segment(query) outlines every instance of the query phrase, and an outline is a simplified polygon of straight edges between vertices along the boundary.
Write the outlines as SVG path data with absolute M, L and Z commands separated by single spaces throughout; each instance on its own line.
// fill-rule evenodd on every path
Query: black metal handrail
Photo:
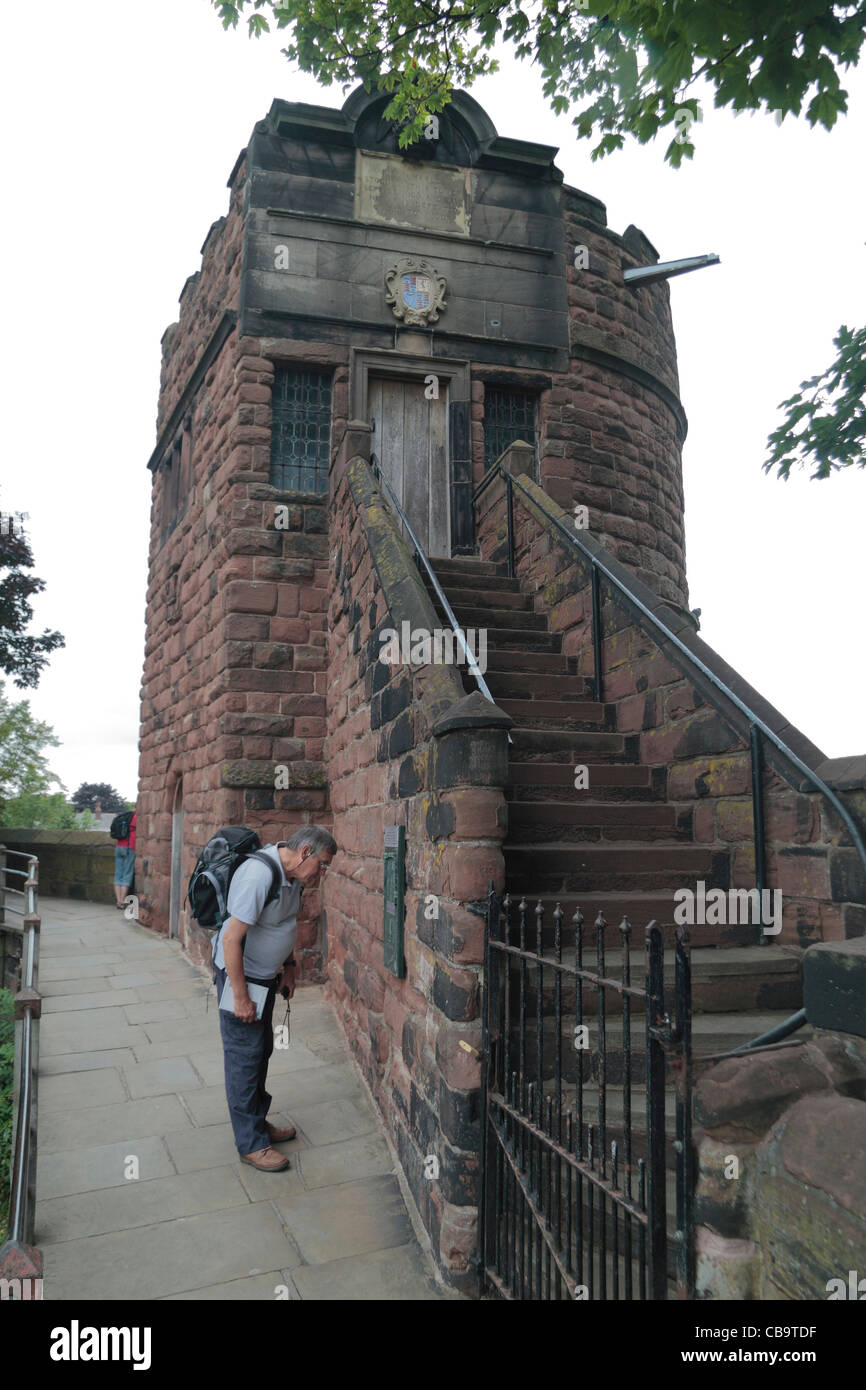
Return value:
M 15 997 L 15 1026 L 13 1148 L 7 1240 L 0 1252 L 0 1274 L 4 1268 L 4 1258 L 7 1254 L 16 1269 L 22 1245 L 32 1248 L 35 1210 L 36 1176 L 36 1135 L 35 1128 L 38 1056 L 38 1032 L 42 998 L 38 990 L 39 934 L 41 923 L 38 913 L 38 857 L 0 847 L 0 932 L 12 930 L 23 933 L 20 988 Z M 23 890 L 6 888 L 6 875 L 12 874 L 20 877 L 25 872 L 26 878 Z M 27 860 L 27 871 L 8 868 L 6 861 L 9 855 Z M 22 908 L 11 905 L 6 897 L 10 892 L 23 896 L 26 902 Z M 22 917 L 21 925 L 5 922 L 6 911 Z
M 476 661 L 470 650 L 448 600 L 437 578 L 428 558 L 389 483 L 382 472 L 375 454 L 370 455 L 370 466 L 378 482 L 387 492 L 390 502 L 405 528 L 414 546 L 416 561 L 420 559 L 426 570 L 439 600 L 467 658 L 467 664 L 481 692 L 490 703 L 495 703 Z
M 856 822 L 840 798 L 734 691 L 688 648 L 658 616 L 648 608 L 608 566 L 596 556 L 513 475 L 497 460 L 473 493 L 474 504 L 496 476 L 503 476 L 506 490 L 508 560 L 508 575 L 513 578 L 515 572 L 513 506 L 514 487 L 532 502 L 532 507 L 546 519 L 550 529 L 590 566 L 595 700 L 603 699 L 601 599 L 600 582 L 602 575 L 636 613 L 659 646 L 664 642 L 671 643 L 702 676 L 748 720 L 756 886 L 758 891 L 761 917 L 761 945 L 767 944 L 769 937 L 764 931 L 763 894 L 766 877 L 766 852 L 763 809 L 763 739 L 768 740 L 781 756 L 823 795 L 847 829 L 866 877 L 866 846 Z M 773 1043 L 797 1030 L 807 1022 L 805 1011 L 801 1009 L 771 1031 Z M 766 1034 L 743 1045 L 742 1052 L 767 1044 Z M 738 736 L 742 733 L 728 716 L 726 721 Z M 790 775 L 785 773 L 787 780 L 799 790 Z
M 750 754 L 752 773 L 752 799 L 755 830 L 756 875 L 759 892 L 763 887 L 765 875 L 763 831 L 763 790 L 761 737 L 767 739 L 783 757 L 824 796 L 839 816 L 849 833 L 866 876 L 866 847 L 859 829 L 851 814 L 837 795 L 734 691 L 688 648 L 664 622 L 654 613 L 596 556 L 529 492 L 523 483 L 497 461 L 472 496 L 475 502 L 496 473 L 505 479 L 509 508 L 509 574 L 513 574 L 514 564 L 512 507 L 514 486 L 526 496 L 561 538 L 591 566 L 595 683 L 595 699 L 602 700 L 600 575 L 608 580 L 633 609 L 662 635 L 663 641 L 671 643 L 711 684 L 745 716 L 749 724 Z M 732 724 L 733 731 L 739 735 L 741 731 Z

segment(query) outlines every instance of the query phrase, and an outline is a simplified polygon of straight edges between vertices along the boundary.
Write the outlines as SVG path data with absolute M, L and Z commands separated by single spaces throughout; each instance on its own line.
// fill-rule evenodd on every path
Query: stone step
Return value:
M 756 1011 L 694 1013 L 692 1020 L 692 1056 L 704 1058 L 727 1053 L 785 1021 L 794 1010 L 768 1010 Z M 599 1082 L 599 1054 L 594 1022 L 589 1021 L 589 1048 L 577 1050 L 574 1046 L 574 1021 L 570 1018 L 563 1021 L 561 1059 L 563 1083 L 576 1084 L 579 1063 L 585 1083 Z M 607 1016 L 605 1031 L 605 1076 L 608 1086 L 621 1085 L 625 1073 L 623 1044 L 622 1015 Z M 630 1074 L 633 1087 L 645 1081 L 645 1037 L 643 1016 L 632 1018 L 630 1029 Z M 555 1018 L 543 1019 L 541 1080 L 555 1080 L 556 1048 L 556 1031 Z M 528 1081 L 538 1082 L 537 1037 L 533 1020 L 528 1019 L 525 1041 L 525 1074 Z M 519 1036 L 515 1033 L 512 1038 L 511 1067 L 517 1069 Z M 811 1036 L 812 1030 L 806 1025 L 796 1037 Z
M 448 600 L 453 609 L 460 607 L 471 610 L 475 608 L 486 610 L 491 609 L 533 611 L 532 600 L 519 589 L 492 587 L 467 587 L 453 585 L 443 586 Z M 435 606 L 440 601 L 427 575 L 427 585 Z M 516 585 L 517 581 L 504 580 L 497 583 Z M 482 623 L 483 617 L 479 614 L 477 621 Z
M 444 589 L 447 583 L 460 582 L 464 576 L 468 579 L 483 576 L 487 577 L 494 576 L 507 580 L 507 565 L 502 562 L 486 561 L 474 556 L 455 556 L 447 558 L 436 558 L 431 561 L 432 567 Z M 507 582 L 516 584 L 520 582 L 515 579 Z
M 802 1005 L 802 973 L 799 959 L 779 948 L 754 946 L 731 948 L 696 947 L 691 950 L 693 1013 L 744 1013 L 753 1009 L 797 1011 Z M 542 995 L 544 1016 L 553 1018 L 556 1006 L 556 978 L 560 976 L 560 1009 L 574 1020 L 576 997 L 576 978 L 555 968 L 555 952 L 552 940 L 543 942 Z M 538 967 L 532 962 L 526 962 L 524 986 L 527 1012 L 527 1028 L 535 1027 Z M 629 951 L 630 985 L 643 989 L 646 973 L 646 950 L 636 947 Z M 590 981 L 584 980 L 582 990 L 582 1014 L 584 1019 L 597 1017 L 600 990 Z M 618 981 L 622 979 L 623 957 L 620 949 L 606 949 L 604 960 L 604 977 Z M 561 943 L 561 961 L 570 966 L 577 964 L 572 930 L 563 924 Z M 597 952 L 588 943 L 595 939 L 595 931 L 585 929 L 582 968 L 591 972 L 597 969 Z M 675 977 L 674 950 L 665 950 L 664 977 L 666 994 L 672 999 Z M 611 989 L 605 990 L 605 1008 L 608 1016 L 622 1014 L 622 996 Z M 536 951 L 535 922 L 526 931 L 527 950 Z M 632 1017 L 644 1015 L 644 1003 L 638 999 L 631 999 Z M 519 962 L 515 961 L 509 966 L 512 983 L 519 980 Z M 514 925 L 508 938 L 512 945 L 519 944 L 519 932 Z M 615 941 L 618 934 L 608 929 L 607 937 Z
M 526 632 L 543 632 L 549 636 L 548 620 L 542 615 L 526 609 L 514 609 L 502 606 L 485 608 L 475 605 L 453 602 L 448 596 L 455 616 L 462 627 L 482 627 L 490 631 L 504 629 Z
M 509 892 L 555 893 L 587 895 L 602 892 L 668 889 L 673 891 L 702 879 L 708 887 L 727 888 L 730 870 L 728 853 L 683 843 L 648 846 L 640 842 L 605 845 L 548 843 L 543 846 L 506 843 L 506 886 Z
M 560 801 L 571 803 L 583 795 L 591 795 L 594 801 L 605 800 L 628 802 L 639 800 L 664 800 L 666 791 L 665 769 L 651 769 L 640 764 L 619 764 L 615 762 L 596 762 L 589 769 L 590 786 L 580 793 L 574 786 L 574 765 L 569 762 L 548 763 L 511 761 L 505 793 L 508 803 L 528 803 Z
M 524 844 L 538 843 L 540 848 L 550 841 L 570 841 L 630 840 L 660 838 L 691 839 L 691 818 L 679 817 L 676 808 L 665 803 L 651 802 L 621 804 L 615 801 L 591 802 L 580 799 L 569 801 L 508 802 L 508 839 Z
M 535 933 L 535 909 L 540 901 L 544 909 L 542 940 L 546 946 L 553 941 L 553 912 L 558 900 L 563 910 L 562 929 L 564 940 L 573 938 L 573 918 L 578 907 L 583 917 L 583 938 L 585 942 L 595 939 L 595 922 L 600 912 L 607 923 L 606 941 L 616 942 L 620 924 L 625 916 L 631 925 L 632 941 L 638 944 L 644 943 L 646 929 L 653 921 L 661 929 L 666 947 L 675 945 L 676 926 L 673 919 L 675 904 L 672 889 L 648 890 L 644 887 L 630 890 L 563 892 L 533 891 L 527 888 L 527 926 Z M 752 925 L 730 926 L 707 925 L 695 925 L 690 929 L 693 946 L 719 947 L 726 951 L 737 946 L 748 947 L 760 944 L 761 938 L 758 928 Z M 507 882 L 514 900 L 511 910 L 513 924 L 517 923 L 520 892 L 515 893 Z M 506 880 L 508 876 L 508 862 L 506 858 Z
M 525 652 L 519 649 L 500 649 L 488 649 L 488 672 L 494 677 L 499 673 L 530 675 L 541 673 L 574 678 L 574 662 L 559 651 L 554 651 L 549 653 Z
M 569 674 L 542 674 L 537 671 L 512 671 L 494 670 L 489 666 L 484 676 L 498 704 L 505 699 L 524 701 L 529 705 L 551 701 L 591 700 L 591 683 L 583 677 Z
M 573 786 L 574 778 L 573 768 L 577 763 L 589 767 L 590 785 L 592 781 L 592 764 L 596 761 L 637 762 L 639 754 L 639 736 L 609 732 L 591 732 L 576 730 L 543 730 L 516 728 L 511 731 L 513 741 L 510 747 L 510 757 L 513 763 L 535 763 L 541 766 L 557 764 L 571 770 Z M 575 795 L 581 794 L 575 788 Z
M 496 663 L 491 658 L 491 653 L 520 651 L 529 666 L 532 662 L 536 652 L 556 654 L 561 650 L 561 636 L 549 634 L 546 628 L 499 626 L 494 627 L 486 626 L 487 656 L 488 666 L 496 667 Z M 461 627 L 478 626 L 475 622 L 467 623 L 458 611 L 455 615 Z
M 497 701 L 501 708 L 511 715 L 518 727 L 529 728 L 555 729 L 559 730 L 585 726 L 591 723 L 598 724 L 613 731 L 617 728 L 615 706 L 602 704 L 593 700 L 560 700 L 536 698 L 518 699 L 507 697 Z

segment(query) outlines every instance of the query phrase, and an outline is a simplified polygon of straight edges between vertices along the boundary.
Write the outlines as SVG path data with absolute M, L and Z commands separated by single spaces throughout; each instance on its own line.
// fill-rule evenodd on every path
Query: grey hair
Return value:
M 295 831 L 291 837 L 283 843 L 290 849 L 298 850 L 308 845 L 315 855 L 324 852 L 333 855 L 337 854 L 338 846 L 330 833 L 322 827 L 317 825 L 305 825 Z

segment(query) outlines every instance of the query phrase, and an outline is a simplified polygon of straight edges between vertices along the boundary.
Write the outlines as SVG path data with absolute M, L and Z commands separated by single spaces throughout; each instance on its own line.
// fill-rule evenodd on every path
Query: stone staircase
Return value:
M 546 616 L 534 612 L 532 600 L 500 565 L 469 557 L 434 561 L 435 571 L 462 628 L 487 628 L 487 684 L 498 706 L 514 718 L 507 788 L 508 832 L 503 846 L 507 890 L 515 900 L 527 896 L 527 943 L 536 947 L 536 902 L 544 904 L 543 949 L 552 954 L 554 903 L 563 908 L 563 960 L 574 959 L 573 915 L 578 905 L 583 915 L 584 966 L 595 968 L 595 919 L 600 911 L 606 920 L 605 975 L 620 979 L 622 964 L 619 924 L 625 914 L 632 925 L 630 963 L 632 984 L 642 985 L 645 969 L 644 928 L 653 918 L 664 931 L 666 996 L 672 1013 L 674 890 L 704 880 L 708 887 L 729 887 L 730 857 L 726 844 L 695 844 L 691 814 L 666 802 L 666 769 L 640 765 L 638 735 L 617 732 L 614 707 L 592 700 L 587 681 L 575 673 L 575 662 L 561 653 L 561 637 L 549 632 Z M 761 945 L 758 927 L 707 926 L 692 929 L 693 1053 L 698 1056 L 729 1051 L 778 1024 L 801 1006 L 800 966 L 796 955 L 774 945 Z M 573 1088 L 581 1064 L 590 1119 L 597 1096 L 597 1055 L 579 1054 L 572 1045 L 574 985 L 562 984 L 562 1008 L 569 1035 L 562 1038 L 563 1083 Z M 643 1017 L 632 1003 L 633 1155 L 645 1153 Z M 623 1065 L 621 1004 L 618 997 L 606 991 L 606 1080 L 609 1088 L 621 1085 Z M 542 984 L 545 1020 L 542 1071 L 545 1092 L 552 1090 L 555 1046 L 552 977 Z M 527 970 L 527 1068 L 535 1075 L 535 969 Z M 608 1092 L 607 1141 L 621 1137 L 621 1090 Z M 597 1013 L 597 991 L 584 985 L 583 1014 L 588 1021 Z M 669 1095 L 667 1122 L 669 1168 L 673 1167 L 673 1094 Z M 575 767 L 588 767 L 589 787 L 575 788 Z M 462 667 L 466 691 L 476 688 L 472 676 Z M 446 622 L 430 581 L 430 599 Z

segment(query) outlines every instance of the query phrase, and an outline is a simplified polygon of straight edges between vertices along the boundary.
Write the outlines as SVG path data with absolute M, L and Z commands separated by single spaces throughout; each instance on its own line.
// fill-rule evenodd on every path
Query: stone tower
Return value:
M 229 212 L 207 232 L 200 267 L 181 290 L 179 321 L 165 330 L 153 478 L 146 651 L 142 692 L 137 884 L 142 922 L 181 938 L 192 956 L 207 960 L 208 944 L 184 906 L 185 885 L 200 846 L 222 825 L 250 824 L 268 841 L 313 820 L 331 827 L 341 851 L 298 931 L 303 977 L 326 982 L 391 1135 L 443 1271 L 458 1284 L 470 1279 L 478 1189 L 479 1004 L 484 930 L 478 908 L 490 885 L 564 896 L 582 887 L 649 913 L 683 876 L 750 886 L 757 875 L 749 805 L 748 722 L 646 638 L 607 593 L 596 663 L 587 579 L 558 550 L 552 523 L 568 529 L 585 507 L 587 544 L 648 611 L 655 612 L 750 704 L 761 699 L 699 641 L 687 606 L 681 466 L 684 423 L 667 286 L 628 287 L 622 271 L 659 259 L 641 230 L 611 231 L 599 200 L 564 184 L 551 147 L 499 136 L 479 104 L 461 92 L 416 147 L 400 153 L 384 97 L 356 91 L 340 110 L 276 100 L 231 171 Z M 764 873 L 787 889 L 785 938 L 794 947 L 864 929 L 856 875 L 812 799 L 776 777 L 768 783 L 771 841 Z M 488 622 L 493 704 L 453 665 L 386 666 L 380 659 L 382 630 L 445 621 L 427 571 L 414 568 L 407 521 L 463 621 Z M 405 834 L 405 929 L 396 949 L 383 924 L 384 831 Z M 824 756 L 762 701 L 762 715 L 812 768 Z M 509 576 L 507 509 L 501 479 L 478 491 L 502 456 L 516 479 Z M 574 809 L 573 764 L 588 764 L 601 799 Z M 796 1005 L 796 964 L 776 972 L 774 1006 Z M 578 885 L 557 867 L 563 842 L 579 859 Z M 434 1148 L 442 1160 L 440 1181 L 425 1181 L 422 1159 Z

